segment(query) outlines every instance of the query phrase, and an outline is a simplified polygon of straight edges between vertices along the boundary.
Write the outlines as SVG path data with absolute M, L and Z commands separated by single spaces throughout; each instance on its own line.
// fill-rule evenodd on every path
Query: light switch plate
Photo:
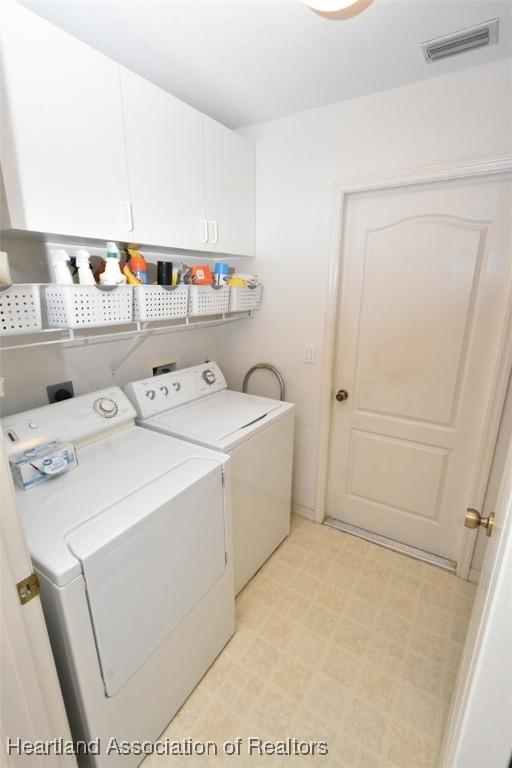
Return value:
M 304 363 L 308 364 L 312 364 L 311 365 L 315 363 L 315 359 L 314 346 L 312 345 L 307 345 L 305 349 L 304 359 Z

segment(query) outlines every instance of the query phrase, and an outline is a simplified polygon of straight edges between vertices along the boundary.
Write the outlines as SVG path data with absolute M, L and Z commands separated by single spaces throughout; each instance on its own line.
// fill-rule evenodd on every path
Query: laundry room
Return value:
M 511 768 L 512 748 L 512 430 L 512 1 L 504 0 L 0 0 L 0 416 L 2 425 L 1 762 L 8 767 L 72 768 L 323 766 L 327 768 Z

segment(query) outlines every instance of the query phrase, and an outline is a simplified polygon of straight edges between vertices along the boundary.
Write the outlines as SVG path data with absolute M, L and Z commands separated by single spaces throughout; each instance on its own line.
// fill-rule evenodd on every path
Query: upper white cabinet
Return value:
M 126 69 L 121 67 L 121 81 L 124 112 L 127 156 L 134 226 L 133 239 L 142 243 L 220 253 L 254 255 L 254 209 L 255 205 L 254 146 L 242 137 L 194 109 L 148 81 Z
M 202 115 L 198 112 L 143 78 L 121 67 L 122 96 L 124 109 L 127 156 L 134 221 L 133 239 L 137 242 L 190 249 L 201 249 L 205 237 L 203 184 Z
M 141 244 L 227 254 L 254 255 L 255 201 L 254 146 L 245 139 L 77 40 L 11 0 L 0 1 L 5 90 L 2 114 L 2 165 L 10 228 L 71 236 L 137 242 Z
M 1 8 L 2 43 L 5 93 L 2 99 L 2 166 L 11 228 L 63 234 L 83 237 L 129 239 L 130 219 L 128 183 L 123 135 L 122 112 L 118 65 L 16 3 L 5 0 Z
M 208 250 L 226 253 L 253 255 L 255 248 L 255 173 L 254 146 L 244 138 L 204 115 L 203 121 L 204 131 L 204 175 L 206 210 L 205 216 L 208 221 Z

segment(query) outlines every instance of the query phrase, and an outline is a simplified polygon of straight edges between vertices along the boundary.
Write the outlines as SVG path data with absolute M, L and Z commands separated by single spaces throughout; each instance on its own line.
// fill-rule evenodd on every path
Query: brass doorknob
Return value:
M 344 401 L 344 400 L 348 399 L 349 395 L 347 391 L 343 389 L 340 389 L 336 394 L 336 400 L 340 402 Z
M 466 528 L 475 529 L 480 526 L 484 528 L 488 537 L 491 536 L 493 526 L 496 514 L 492 513 L 487 517 L 482 517 L 478 511 L 472 508 L 468 508 L 465 515 L 465 519 L 464 524 Z

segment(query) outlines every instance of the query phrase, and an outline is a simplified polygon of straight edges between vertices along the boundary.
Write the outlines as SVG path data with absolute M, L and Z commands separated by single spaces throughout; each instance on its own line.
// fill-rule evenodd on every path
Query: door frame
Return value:
M 325 352 L 322 365 L 319 449 L 314 520 L 320 523 L 325 519 L 333 396 L 336 352 L 337 321 L 341 305 L 340 291 L 343 274 L 343 259 L 344 215 L 347 195 L 446 181 L 462 180 L 487 176 L 497 176 L 512 172 L 512 154 L 495 157 L 399 170 L 391 174 L 351 181 L 344 184 L 332 181 L 332 212 L 330 254 L 328 272 L 328 284 L 324 325 Z M 499 361 L 494 377 L 494 396 L 486 418 L 486 425 L 480 447 L 480 468 L 472 483 L 472 505 L 478 509 L 484 498 L 505 397 L 508 380 L 512 372 L 512 293 L 509 298 L 508 314 L 504 336 L 501 341 Z M 475 531 L 466 530 L 456 572 L 459 577 L 467 579 L 476 538 Z

